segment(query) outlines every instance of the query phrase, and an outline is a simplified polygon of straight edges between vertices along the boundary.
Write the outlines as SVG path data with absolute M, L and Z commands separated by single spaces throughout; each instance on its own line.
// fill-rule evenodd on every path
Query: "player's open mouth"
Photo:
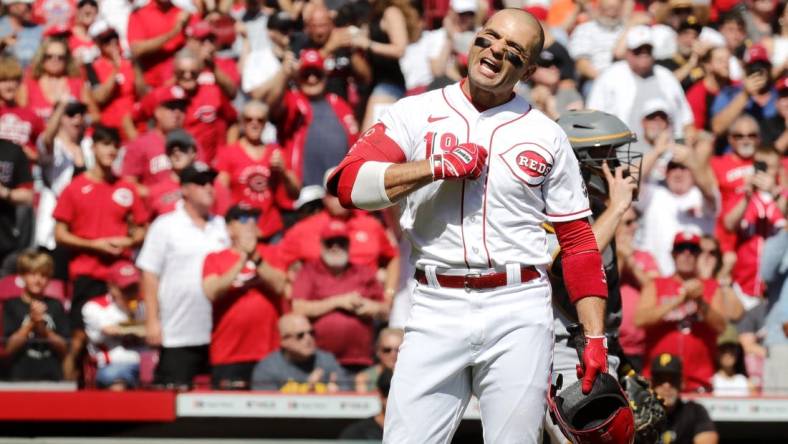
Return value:
M 491 77 L 495 75 L 500 72 L 501 68 L 501 64 L 495 60 L 483 56 L 479 63 L 481 72 L 486 76 Z

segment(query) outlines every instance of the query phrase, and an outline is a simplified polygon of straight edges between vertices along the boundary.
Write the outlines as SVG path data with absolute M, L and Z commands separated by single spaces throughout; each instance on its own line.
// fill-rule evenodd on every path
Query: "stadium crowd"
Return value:
M 362 133 L 397 99 L 463 80 L 475 32 L 490 12 L 503 7 L 524 8 L 542 21 L 547 39 L 533 77 L 517 87 L 533 106 L 554 119 L 569 109 L 593 108 L 616 115 L 638 135 L 630 150 L 641 155 L 638 196 L 614 236 L 624 304 L 618 341 L 625 355 L 646 375 L 671 383 L 676 391 L 739 395 L 788 392 L 788 234 L 785 217 L 788 203 L 788 9 L 783 0 L 424 0 L 3 0 L 0 21 L 0 323 L 0 378 L 17 381 L 74 380 L 81 386 L 121 390 L 143 386 L 187 389 L 200 382 L 222 390 L 254 389 L 290 392 L 372 391 L 388 382 L 402 338 L 413 274 L 408 243 L 398 230 L 395 213 L 348 210 L 324 191 L 324 179 Z

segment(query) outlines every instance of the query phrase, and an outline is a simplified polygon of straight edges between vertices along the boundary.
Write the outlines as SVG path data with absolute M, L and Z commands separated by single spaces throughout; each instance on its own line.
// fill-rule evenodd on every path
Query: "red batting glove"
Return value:
M 480 176 L 485 165 L 488 154 L 486 149 L 479 145 L 471 143 L 464 143 L 448 149 L 440 154 L 433 154 L 430 158 L 433 171 L 433 180 L 446 179 L 475 179 Z
M 577 366 L 577 377 L 582 380 L 582 392 L 587 395 L 591 390 L 596 377 L 601 373 L 606 373 L 608 370 L 607 347 L 606 336 L 585 336 L 585 347 L 583 351 L 582 364 Z

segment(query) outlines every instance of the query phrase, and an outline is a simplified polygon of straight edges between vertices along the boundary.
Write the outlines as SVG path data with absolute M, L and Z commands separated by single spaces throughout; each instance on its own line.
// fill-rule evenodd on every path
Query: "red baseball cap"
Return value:
M 187 101 L 186 92 L 179 86 L 173 85 L 158 88 L 150 93 L 150 99 L 154 107 L 162 106 L 170 102 L 183 102 Z
M 123 289 L 135 284 L 138 284 L 141 278 L 140 272 L 132 262 L 125 260 L 121 260 L 117 262 L 110 268 L 107 282 Z
M 48 27 L 44 30 L 43 35 L 45 37 L 66 37 L 71 35 L 71 30 L 68 25 L 62 24 L 57 24 Z
M 324 59 L 318 50 L 314 49 L 306 49 L 301 52 L 299 60 L 300 62 L 299 72 L 303 72 L 310 69 L 325 70 Z
M 678 232 L 674 238 L 673 247 L 674 249 L 680 245 L 692 245 L 700 247 L 700 237 L 698 234 L 689 232 Z
M 349 231 L 347 225 L 344 221 L 336 219 L 332 219 L 323 228 L 321 232 L 321 240 L 344 237 L 342 238 L 349 238 Z
M 788 77 L 780 77 L 775 83 L 775 87 L 778 92 L 782 92 L 788 90 Z
M 186 36 L 197 39 L 203 39 L 211 36 L 215 37 L 215 33 L 210 23 L 204 20 L 199 21 L 190 25 L 186 29 Z
M 766 49 L 763 45 L 759 44 L 753 44 L 748 50 L 744 57 L 744 61 L 748 64 L 759 63 L 757 62 L 771 63 L 769 57 L 768 53 Z

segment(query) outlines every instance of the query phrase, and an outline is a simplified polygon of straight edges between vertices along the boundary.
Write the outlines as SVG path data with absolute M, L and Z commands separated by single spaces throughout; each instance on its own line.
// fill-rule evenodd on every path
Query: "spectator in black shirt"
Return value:
M 663 433 L 659 442 L 665 444 L 718 444 L 719 437 L 714 424 L 703 406 L 692 401 L 685 401 L 680 398 L 680 393 L 682 382 L 682 363 L 680 357 L 664 353 L 657 356 L 652 363 L 652 387 L 658 396 L 663 400 L 668 416 L 666 429 Z
M 383 440 L 383 428 L 388 396 L 393 373 L 392 370 L 386 369 L 379 376 L 377 382 L 378 394 L 380 399 L 381 409 L 379 413 L 372 417 L 352 423 L 343 430 L 338 438 L 341 440 Z
M 44 292 L 53 272 L 54 264 L 52 259 L 48 254 L 31 250 L 20 254 L 17 263 L 17 268 L 24 284 L 21 296 L 6 301 L 3 312 L 3 336 L 7 338 L 6 349 L 11 361 L 9 375 L 11 380 L 62 380 L 62 361 L 67 349 L 67 337 L 69 333 L 68 321 L 63 306 L 58 300 L 45 296 Z
M 11 142 L 0 139 L 0 266 L 13 253 L 19 249 L 20 243 L 15 231 L 17 215 L 17 207 L 32 204 L 33 199 L 32 180 L 29 162 L 21 147 Z M 12 267 L 5 266 L 0 269 L 0 275 L 8 274 L 2 271 Z

